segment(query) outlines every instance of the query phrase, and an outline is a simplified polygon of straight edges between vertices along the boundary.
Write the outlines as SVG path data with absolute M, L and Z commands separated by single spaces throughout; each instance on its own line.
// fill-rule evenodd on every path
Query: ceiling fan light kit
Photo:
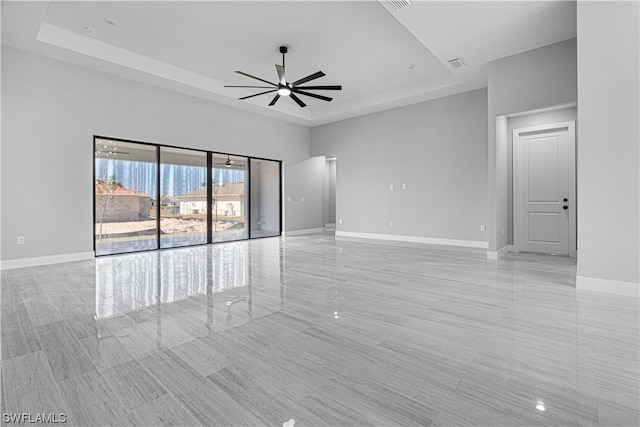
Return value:
M 225 85 L 225 87 L 244 88 L 271 89 L 269 90 L 239 98 L 241 100 L 247 99 L 261 95 L 276 92 L 275 96 L 268 105 L 273 107 L 280 97 L 289 97 L 303 109 L 306 105 L 297 95 L 302 95 L 330 102 L 333 98 L 306 91 L 311 90 L 342 90 L 341 85 L 302 86 L 298 86 L 326 75 L 323 72 L 319 71 L 303 78 L 290 83 L 286 81 L 285 68 L 285 55 L 288 51 L 287 46 L 280 46 L 279 51 L 282 55 L 282 65 L 275 64 L 278 80 L 277 84 L 260 78 L 241 71 L 234 71 L 237 73 L 271 85 L 269 86 L 239 86 Z

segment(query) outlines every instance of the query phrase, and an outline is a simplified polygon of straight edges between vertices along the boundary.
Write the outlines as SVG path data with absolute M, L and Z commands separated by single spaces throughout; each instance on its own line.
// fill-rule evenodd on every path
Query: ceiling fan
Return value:
M 234 71 L 237 73 L 266 83 L 272 86 L 224 86 L 226 87 L 247 88 L 270 89 L 266 91 L 251 95 L 239 98 L 242 100 L 269 93 L 277 92 L 275 96 L 268 105 L 273 106 L 281 96 L 289 97 L 295 101 L 301 108 L 307 106 L 296 94 L 307 96 L 331 102 L 332 98 L 306 91 L 311 90 L 342 90 L 341 85 L 309 86 L 298 86 L 326 75 L 321 71 L 317 72 L 293 82 L 287 82 L 285 75 L 285 55 L 288 51 L 287 46 L 280 46 L 279 51 L 282 55 L 282 65 L 275 65 L 278 77 L 278 83 L 276 84 L 241 71 Z
M 243 167 L 246 165 L 242 164 L 236 164 L 236 162 L 230 159 L 230 158 L 229 154 L 226 161 L 222 163 L 218 162 L 214 162 L 214 166 L 222 166 L 227 168 L 231 168 L 232 166 L 239 167 Z

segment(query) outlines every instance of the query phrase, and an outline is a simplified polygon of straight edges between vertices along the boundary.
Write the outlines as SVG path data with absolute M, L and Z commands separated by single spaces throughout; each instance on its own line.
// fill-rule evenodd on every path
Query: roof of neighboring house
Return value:
M 235 183 L 229 183 L 222 185 L 218 185 L 214 186 L 214 196 L 244 196 L 244 182 L 237 182 Z M 192 192 L 176 196 L 176 199 L 182 200 L 186 200 L 197 199 L 205 200 L 207 195 L 207 188 L 203 188 Z
M 207 191 L 206 188 L 204 188 L 191 192 L 176 196 L 175 199 L 184 201 L 186 199 L 199 199 L 206 200 L 207 195 Z
M 110 195 L 117 196 L 132 196 L 147 197 L 151 198 L 152 197 L 148 194 L 134 190 L 121 187 L 117 187 L 112 191 L 111 190 Z M 106 192 L 105 184 L 97 180 L 95 184 L 97 191 L 102 191 L 104 195 Z

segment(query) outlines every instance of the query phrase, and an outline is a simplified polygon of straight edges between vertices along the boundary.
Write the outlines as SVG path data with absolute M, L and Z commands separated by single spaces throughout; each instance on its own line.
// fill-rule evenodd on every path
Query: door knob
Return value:
M 568 202 L 568 199 L 566 198 L 563 199 L 564 202 Z
M 569 209 L 568 208 L 568 206 L 564 205 L 563 208 L 565 210 Z

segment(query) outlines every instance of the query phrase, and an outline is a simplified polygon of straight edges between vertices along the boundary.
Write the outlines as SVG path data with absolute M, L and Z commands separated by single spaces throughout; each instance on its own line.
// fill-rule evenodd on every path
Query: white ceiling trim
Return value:
M 429 99 L 433 99 L 432 92 L 439 89 L 450 88 L 457 85 L 461 85 L 461 81 L 452 75 L 441 76 L 439 76 L 404 85 L 397 87 L 390 91 L 382 93 L 375 93 L 355 99 L 342 102 L 333 106 L 314 110 L 312 114 L 312 121 L 314 125 L 319 125 L 388 109 L 424 101 Z
M 57 26 L 42 22 L 37 38 L 38 41 L 47 43 L 85 55 L 94 57 L 102 60 L 121 65 L 156 76 L 178 81 L 204 90 L 215 91 L 222 83 L 218 81 L 197 73 L 189 71 L 179 67 L 138 54 L 98 40 L 83 36 Z
M 229 93 L 225 93 L 224 83 L 198 73 L 161 61 L 91 38 L 73 32 L 60 27 L 43 22 L 37 36 L 38 41 L 45 43 L 83 55 L 138 71 L 210 93 L 219 95 L 233 101 L 234 106 L 238 107 L 237 99 Z M 311 111 L 299 108 L 295 109 L 291 108 L 285 113 L 278 114 L 279 118 L 298 123 L 311 124 Z M 264 114 L 264 107 L 257 108 L 244 108 L 245 109 Z M 239 104 L 245 105 L 250 103 Z
M 214 100 L 238 108 L 309 126 L 319 125 L 423 101 L 433 98 L 432 91 L 462 84 L 461 81 L 452 74 L 427 79 L 400 86 L 384 92 L 375 93 L 319 109 L 313 110 L 291 107 L 282 112 L 270 110 L 268 114 L 258 100 L 246 100 L 242 103 L 237 103 L 237 95 L 225 88 L 223 82 L 195 72 L 83 35 L 46 22 L 42 22 L 35 40 L 82 55 L 154 76 L 167 81 L 187 86 L 196 90 L 195 94 L 201 93 L 203 98 L 212 100 L 211 93 Z

